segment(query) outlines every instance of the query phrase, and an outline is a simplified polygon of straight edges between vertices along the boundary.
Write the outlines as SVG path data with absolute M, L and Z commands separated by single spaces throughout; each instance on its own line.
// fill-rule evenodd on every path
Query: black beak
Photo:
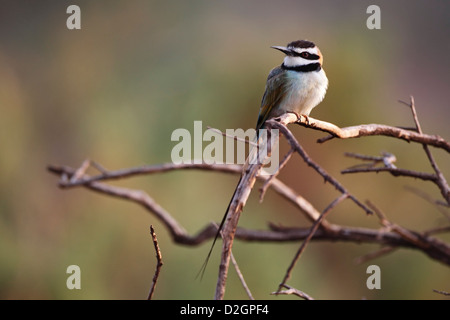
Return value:
M 278 46 L 272 46 L 270 47 L 278 50 L 281 51 L 287 55 L 292 55 L 292 53 L 291 49 L 287 48 L 288 47 Z

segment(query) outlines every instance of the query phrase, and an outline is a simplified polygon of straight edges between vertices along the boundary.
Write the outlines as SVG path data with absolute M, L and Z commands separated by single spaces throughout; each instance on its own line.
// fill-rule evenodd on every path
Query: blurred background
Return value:
M 405 126 L 413 126 L 410 110 L 399 102 L 413 95 L 424 132 L 450 139 L 449 45 L 450 1 L 329 1 L 205 1 L 7 1 L 0 3 L 0 299 L 146 299 L 156 264 L 149 226 L 154 225 L 164 260 L 154 299 L 212 299 L 216 283 L 220 246 L 216 248 L 203 280 L 195 279 L 212 242 L 194 248 L 174 244 L 164 226 L 140 206 L 81 189 L 60 190 L 57 177 L 46 171 L 47 164 L 78 166 L 89 157 L 111 170 L 171 161 L 171 133 L 178 128 L 192 130 L 195 119 L 218 129 L 254 127 L 268 71 L 281 63 L 283 56 L 269 46 L 284 45 L 293 40 L 308 39 L 320 46 L 330 84 L 325 100 L 310 116 L 344 126 L 371 123 Z M 402 249 L 367 263 L 355 264 L 355 259 L 380 247 L 353 243 L 311 243 L 297 265 L 288 283 L 318 299 L 445 299 L 431 290 L 450 291 L 450 269 L 417 251 Z M 298 127 L 290 127 L 311 156 L 361 200 L 371 199 L 392 222 L 419 231 L 449 224 L 437 208 L 404 187 L 414 187 L 440 200 L 439 190 L 432 183 L 380 174 L 341 175 L 339 171 L 358 163 L 344 156 L 344 151 L 376 155 L 386 151 L 397 155 L 397 167 L 432 172 L 421 146 L 385 137 L 376 137 L 316 144 L 322 134 Z M 113 184 L 146 191 L 193 235 L 211 221 L 220 221 L 239 177 L 214 172 L 182 171 L 117 181 Z M 255 299 L 293 299 L 285 296 L 274 297 L 269 294 L 276 290 L 300 243 L 265 244 L 237 241 L 232 249 Z M 270 222 L 286 226 L 308 226 L 307 222 L 294 207 L 270 191 L 261 205 L 256 191 L 251 195 L 240 221 L 242 227 L 262 229 Z M 295 155 L 279 177 L 322 210 L 339 194 Z M 379 228 L 379 222 L 346 200 L 329 216 L 332 222 L 345 225 Z M 234 270 L 230 269 L 226 299 L 247 299 Z M 73 263 L 81 267 L 81 290 L 66 289 L 66 268 Z M 381 267 L 381 290 L 366 289 L 366 269 L 371 263 Z M 366 8 L 373 3 L 381 7 L 381 30 L 368 30 Z M 72 3 L 81 7 L 81 30 L 66 29 L 67 9 Z M 450 178 L 449 156 L 444 151 L 432 150 L 446 178 Z M 450 236 L 439 236 L 449 242 Z

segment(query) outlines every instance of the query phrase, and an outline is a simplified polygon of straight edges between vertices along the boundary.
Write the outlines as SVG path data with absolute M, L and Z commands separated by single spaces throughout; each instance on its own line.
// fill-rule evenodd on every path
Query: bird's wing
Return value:
M 257 131 L 262 128 L 265 122 L 269 117 L 274 109 L 280 102 L 286 94 L 285 85 L 285 81 L 283 81 L 283 77 L 284 71 L 281 67 L 277 67 L 272 69 L 267 79 L 265 91 L 263 96 L 258 118 L 256 129 Z

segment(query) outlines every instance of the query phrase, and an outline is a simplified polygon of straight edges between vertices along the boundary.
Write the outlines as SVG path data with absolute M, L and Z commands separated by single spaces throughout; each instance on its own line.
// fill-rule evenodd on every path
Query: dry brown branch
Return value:
M 378 124 L 367 124 L 341 128 L 331 123 L 315 119 L 311 117 L 305 120 L 302 116 L 297 122 L 299 125 L 324 132 L 330 133 L 330 135 L 317 140 L 318 143 L 322 143 L 330 140 L 334 138 L 346 139 L 353 138 L 358 138 L 368 136 L 377 136 L 379 135 L 397 138 L 409 142 L 415 142 L 428 145 L 438 148 L 440 148 L 450 153 L 450 143 L 438 135 L 431 135 L 420 133 L 414 131 L 401 128 Z
M 294 149 L 291 148 L 285 156 L 283 160 L 281 162 L 279 166 L 279 169 L 265 181 L 263 185 L 260 189 L 260 202 L 262 202 L 265 194 L 267 190 L 274 178 L 276 178 L 281 171 L 287 163 L 291 157 L 294 152 Z
M 416 171 L 392 167 L 353 167 L 341 171 L 342 174 L 361 173 L 373 172 L 375 173 L 384 172 L 388 172 L 395 177 L 402 176 L 416 178 L 426 181 L 430 181 L 436 183 L 438 179 L 436 175 L 434 174 L 425 173 Z
M 344 139 L 374 135 L 383 135 L 423 144 L 426 154 L 435 173 L 431 174 L 396 168 L 394 155 L 384 154 L 380 157 L 365 156 L 356 154 L 351 155 L 361 160 L 370 162 L 347 169 L 349 173 L 378 171 L 387 171 L 396 176 L 407 176 L 424 179 L 437 184 L 448 205 L 450 206 L 448 185 L 430 152 L 428 145 L 450 151 L 450 144 L 438 136 L 423 134 L 412 99 L 409 105 L 417 128 L 411 129 L 399 128 L 375 124 L 341 128 L 329 123 L 311 118 L 304 119 L 292 114 L 287 114 L 277 119 L 267 120 L 268 128 L 277 129 L 285 136 L 290 145 L 291 149 L 283 160 L 279 170 L 290 160 L 293 153 L 298 153 L 306 163 L 342 194 L 321 213 L 308 201 L 277 178 L 278 171 L 274 176 L 259 175 L 262 168 L 260 164 L 240 166 L 239 165 L 195 163 L 189 164 L 176 164 L 170 163 L 111 171 L 94 162 L 85 160 L 79 168 L 73 168 L 66 166 L 49 166 L 48 170 L 60 177 L 59 186 L 64 189 L 83 187 L 104 194 L 133 202 L 142 206 L 163 223 L 176 243 L 187 245 L 197 245 L 217 235 L 218 226 L 212 223 L 206 226 L 197 235 L 189 235 L 173 216 L 157 203 L 144 191 L 113 186 L 105 182 L 140 175 L 160 173 L 176 170 L 203 170 L 226 173 L 241 174 L 241 178 L 227 212 L 223 233 L 223 245 L 215 298 L 223 299 L 229 263 L 233 258 L 231 252 L 234 238 L 246 241 L 274 242 L 293 241 L 303 241 L 302 245 L 293 260 L 277 292 L 285 294 L 296 294 L 294 289 L 285 284 L 296 262 L 310 241 L 346 241 L 356 243 L 375 243 L 384 247 L 380 250 L 364 257 L 373 258 L 397 248 L 410 248 L 423 252 L 431 258 L 450 266 L 450 245 L 430 235 L 435 233 L 449 231 L 447 227 L 422 232 L 412 231 L 390 222 L 381 211 L 372 204 L 366 205 L 353 196 L 350 192 L 318 164 L 310 158 L 301 145 L 285 125 L 295 122 L 307 127 L 333 134 L 318 141 L 323 142 L 336 137 Z M 300 228 L 286 228 L 269 224 L 269 230 L 253 230 L 236 227 L 243 208 L 257 179 L 263 181 L 261 199 L 269 188 L 294 204 L 305 217 L 312 223 L 312 227 Z M 381 230 L 343 226 L 329 223 L 325 217 L 335 205 L 346 198 L 350 199 L 367 213 L 376 212 L 383 226 Z M 90 166 L 100 172 L 95 175 L 86 174 Z M 289 290 L 280 291 L 283 287 Z
M 433 168 L 434 174 L 427 173 L 404 169 L 397 168 L 393 163 L 396 159 L 393 155 L 386 153 L 381 158 L 359 155 L 360 154 L 347 153 L 347 156 L 349 156 L 363 160 L 373 160 L 373 162 L 367 165 L 361 166 L 361 165 L 352 167 L 342 171 L 343 174 L 351 173 L 374 172 L 388 172 L 394 176 L 403 176 L 417 178 L 428 181 L 431 181 L 437 185 L 441 193 L 447 204 L 450 206 L 450 188 L 443 174 L 439 168 L 430 150 L 429 145 L 437 145 L 428 143 L 426 139 L 419 140 L 414 141 L 421 143 L 432 168 Z M 407 130 L 408 132 L 415 133 L 424 136 L 417 114 L 413 97 L 411 97 L 411 101 L 409 104 L 402 101 L 402 103 L 407 105 L 411 110 L 416 128 L 415 131 Z M 385 165 L 382 167 L 375 167 L 375 165 L 382 162 Z
M 144 166 L 105 172 L 99 175 L 94 176 L 90 176 L 86 174 L 78 180 L 70 183 L 66 178 L 72 176 L 76 170 L 68 166 L 58 166 L 52 165 L 48 166 L 48 170 L 53 173 L 60 176 L 59 186 L 63 189 L 84 186 L 109 195 L 120 197 L 125 190 L 104 184 L 94 183 L 95 182 L 122 179 L 134 176 L 162 173 L 178 170 L 202 170 L 218 172 L 240 174 L 242 170 L 242 166 L 238 165 L 222 164 L 207 164 L 203 163 L 195 164 L 180 164 L 166 163 L 160 165 Z M 313 205 L 292 189 L 277 179 L 273 179 L 269 187 L 290 202 L 305 214 L 308 219 L 313 222 L 318 218 L 320 214 Z M 126 197 L 139 203 L 146 207 L 152 207 L 152 205 L 145 203 L 148 198 L 144 197 L 142 201 L 137 197 L 134 197 L 134 192 L 129 192 Z M 265 181 L 270 177 L 266 176 L 258 176 L 259 180 Z M 165 214 L 157 214 L 159 218 Z M 327 222 L 323 221 L 322 225 Z M 132 191 L 130 188 L 126 190 Z
M 294 288 L 286 284 L 285 283 L 282 287 L 286 288 L 288 290 L 279 290 L 270 294 L 275 295 L 295 295 L 306 300 L 315 300 L 312 297 L 304 292 Z
M 242 174 L 229 205 L 225 213 L 223 229 L 221 259 L 219 267 L 219 273 L 216 287 L 215 296 L 215 300 L 222 300 L 224 297 L 229 264 L 231 252 L 238 223 L 240 216 L 256 180 L 262 168 L 262 164 L 267 159 L 260 159 L 258 155 L 259 162 L 253 163 L 246 163 L 243 168 Z M 294 122 L 297 118 L 294 114 L 286 114 L 278 119 L 282 123 L 286 124 Z M 271 127 L 271 123 L 266 123 L 269 131 Z M 270 157 L 270 151 L 268 150 L 265 156 Z M 254 148 L 254 151 L 258 152 L 258 148 Z M 209 258 L 209 253 L 207 258 Z
M 398 247 L 384 246 L 378 250 L 371 252 L 359 257 L 354 260 L 356 264 L 360 264 L 365 263 L 369 261 L 380 257 L 395 251 L 397 248 Z
M 380 223 L 389 230 L 391 230 L 396 233 L 400 235 L 405 240 L 412 243 L 416 247 L 424 249 L 428 246 L 427 242 L 422 240 L 423 236 L 409 230 L 391 222 L 387 219 L 385 214 L 378 208 L 372 203 L 368 200 L 368 205 L 372 208 L 380 220 Z
M 431 258 L 442 263 L 450 266 L 450 245 L 436 238 L 424 235 L 424 239 L 429 243 L 426 249 L 418 248 L 395 233 L 387 231 L 382 232 L 366 228 L 358 228 L 331 224 L 324 220 L 319 228 L 314 234 L 311 240 L 316 241 L 338 241 L 358 243 L 369 243 L 414 249 L 421 251 Z M 113 186 L 96 181 L 77 185 L 110 196 L 137 203 L 146 209 L 165 225 L 175 243 L 192 246 L 198 245 L 214 237 L 217 231 L 217 224 L 208 224 L 195 235 L 189 235 L 185 230 L 167 211 L 157 204 L 149 195 L 142 191 Z M 236 238 L 243 241 L 274 242 L 283 242 L 302 241 L 309 236 L 311 228 L 286 228 L 270 224 L 270 230 L 251 230 L 243 228 L 236 228 Z M 275 190 L 286 199 L 297 205 L 300 211 L 306 210 L 317 219 L 320 215 L 311 204 L 277 179 L 274 179 L 270 187 Z M 224 171 L 222 166 L 196 164 L 198 165 L 182 167 L 172 166 L 173 171 L 182 168 L 189 170 L 194 169 L 233 173 L 239 173 L 240 166 L 231 166 L 234 170 Z M 49 171 L 61 177 L 71 177 L 77 169 L 65 166 L 49 166 Z M 129 170 L 122 170 L 125 178 L 131 173 L 138 175 L 139 168 L 133 168 Z M 145 166 L 140 174 L 156 173 L 154 170 L 147 170 Z M 120 179 L 118 173 L 112 173 L 112 179 Z M 85 181 L 90 181 L 90 177 L 86 175 L 81 178 Z M 169 166 L 158 166 L 166 172 Z M 107 176 L 102 179 L 107 180 Z
M 450 292 L 448 292 L 440 290 L 433 289 L 434 292 L 447 296 L 450 296 Z
M 382 156 L 372 156 L 364 155 L 356 153 L 345 152 L 344 154 L 345 156 L 365 161 L 369 161 L 369 163 L 365 163 L 356 165 L 348 169 L 359 168 L 372 168 L 376 166 L 378 164 L 383 164 L 385 167 L 390 168 L 395 168 L 396 157 L 393 154 L 385 152 L 382 153 Z
M 153 242 L 156 254 L 157 263 L 155 272 L 153 277 L 152 282 L 151 288 L 147 299 L 150 300 L 152 299 L 156 285 L 160 272 L 161 268 L 163 264 L 161 252 L 159 246 L 157 239 L 156 234 L 152 225 L 150 225 L 150 233 L 152 237 Z
M 233 254 L 231 252 L 231 260 L 232 262 L 239 279 L 246 293 L 250 300 L 255 300 L 245 280 L 241 271 Z
M 431 204 L 448 220 L 450 221 L 450 212 L 445 210 L 450 208 L 448 204 L 441 202 L 440 200 L 434 199 L 427 193 L 414 187 L 409 186 L 405 186 L 405 189 L 417 195 Z
M 450 206 L 450 188 L 444 176 L 438 166 L 427 144 L 423 143 L 422 145 L 432 167 L 435 172 L 437 179 L 435 183 L 437 184 L 444 198 Z M 416 127 L 419 134 L 423 134 L 422 130 L 417 114 L 413 96 L 410 97 L 410 102 L 409 106 L 411 109 Z
M 280 291 L 282 287 L 284 287 L 286 283 L 289 279 L 292 271 L 297 262 L 304 251 L 306 247 L 319 227 L 321 223 L 334 207 L 348 197 L 348 194 L 343 194 L 333 201 L 322 213 L 319 217 L 314 223 L 307 237 L 303 242 L 287 270 L 285 275 L 282 281 L 279 286 L 278 291 Z
M 250 300 L 254 300 L 254 298 L 248 286 L 242 273 L 234 256 L 232 252 L 231 253 L 231 261 L 234 267 L 240 281 L 246 293 Z M 216 224 L 214 224 L 217 229 L 219 229 L 219 226 Z M 220 231 L 220 235 L 221 237 L 223 236 L 223 232 Z

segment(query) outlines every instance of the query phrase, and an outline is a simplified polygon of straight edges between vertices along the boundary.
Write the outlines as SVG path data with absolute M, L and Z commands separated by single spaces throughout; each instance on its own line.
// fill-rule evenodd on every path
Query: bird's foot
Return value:
M 300 118 L 300 122 L 301 121 L 303 122 L 301 117 L 304 117 L 305 118 L 304 122 L 307 123 L 305 124 L 309 126 L 310 124 L 309 116 L 308 116 L 305 114 L 301 114 Z
M 297 118 L 297 121 L 301 121 L 301 115 L 298 113 L 294 111 L 286 111 L 289 113 L 295 114 Z

